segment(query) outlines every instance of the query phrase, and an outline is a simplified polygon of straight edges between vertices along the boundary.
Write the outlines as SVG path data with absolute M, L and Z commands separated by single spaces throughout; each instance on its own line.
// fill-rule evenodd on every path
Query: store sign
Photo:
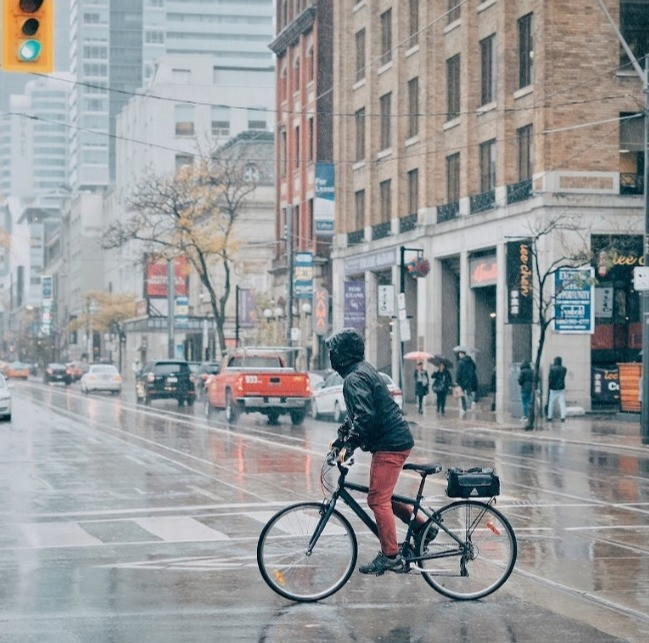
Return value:
M 176 297 L 174 315 L 175 319 L 175 324 L 177 328 L 187 328 L 188 324 L 188 314 L 189 310 L 188 299 L 186 296 Z
M 531 240 L 525 240 L 507 242 L 506 264 L 508 299 L 508 324 L 531 324 L 533 320 L 533 269 Z
M 362 331 L 365 329 L 365 281 L 346 281 L 344 284 L 344 327 L 352 327 Z
M 357 255 L 346 260 L 344 266 L 345 275 L 354 275 L 363 273 L 366 271 L 377 271 L 393 267 L 398 264 L 397 252 L 397 248 L 392 248 L 383 250 Z
M 394 285 L 379 285 L 377 294 L 378 302 L 378 310 L 377 312 L 378 316 L 387 317 L 394 317 Z
M 316 335 L 323 336 L 328 333 L 330 324 L 329 321 L 329 294 L 327 289 L 323 287 L 315 289 L 313 300 L 313 330 Z
M 495 255 L 471 258 L 469 263 L 470 275 L 470 288 L 489 286 L 497 284 L 498 273 L 497 260 Z
M 591 381 L 591 401 L 596 403 L 611 404 L 618 402 L 620 398 L 620 387 L 619 372 L 617 368 L 611 369 L 593 367 Z
M 316 235 L 330 237 L 334 235 L 335 206 L 335 167 L 333 163 L 316 163 L 315 170 L 315 193 L 313 219 Z
M 298 299 L 311 299 L 313 295 L 313 254 L 310 252 L 297 252 L 294 256 L 294 297 Z
M 611 319 L 613 316 L 613 303 L 614 291 L 613 287 L 597 287 L 595 290 L 595 317 L 602 319 Z
M 594 278 L 594 267 L 584 268 L 561 268 L 556 271 L 554 277 L 554 330 L 558 333 L 593 333 L 595 328 L 594 319 L 594 293 L 595 289 L 592 285 Z

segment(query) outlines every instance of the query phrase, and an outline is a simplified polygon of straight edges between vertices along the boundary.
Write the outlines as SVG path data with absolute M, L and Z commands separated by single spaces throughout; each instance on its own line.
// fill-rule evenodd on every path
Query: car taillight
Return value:
M 48 375 L 51 375 L 53 372 L 54 371 L 50 368 L 48 368 L 47 371 Z
M 148 373 L 146 378 L 147 380 L 147 382 L 152 383 L 155 381 L 155 377 L 154 373 Z
M 236 388 L 239 393 L 243 394 L 243 384 L 244 380 L 243 375 L 239 375 L 237 378 L 235 385 Z
M 114 381 L 119 382 L 122 380 L 121 375 L 120 376 L 119 374 L 114 376 Z

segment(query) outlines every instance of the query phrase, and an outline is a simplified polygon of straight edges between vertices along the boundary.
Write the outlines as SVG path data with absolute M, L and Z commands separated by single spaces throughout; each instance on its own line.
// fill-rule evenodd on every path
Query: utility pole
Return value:
M 293 247 L 293 205 L 288 205 L 286 210 L 287 214 L 287 223 L 286 227 L 287 233 L 287 251 L 288 273 L 288 298 L 286 314 L 287 323 L 286 328 L 286 336 L 287 346 L 292 346 L 293 302 L 294 295 L 293 286 L 294 261 L 293 256 L 294 252 Z
M 649 267 L 649 55 L 645 55 L 645 65 L 644 72 L 602 0 L 598 0 L 600 6 L 616 34 L 620 43 L 632 64 L 641 81 L 645 97 L 644 110 L 644 184 L 643 188 L 644 196 L 644 224 L 643 247 L 644 268 Z M 645 290 L 642 294 L 642 385 L 641 436 L 643 444 L 649 444 L 649 292 Z
M 173 259 L 167 259 L 167 283 L 168 305 L 168 358 L 172 360 L 175 356 L 175 263 Z
M 240 326 L 239 309 L 239 305 L 240 289 L 238 285 L 235 285 L 235 345 L 238 349 L 240 338 Z

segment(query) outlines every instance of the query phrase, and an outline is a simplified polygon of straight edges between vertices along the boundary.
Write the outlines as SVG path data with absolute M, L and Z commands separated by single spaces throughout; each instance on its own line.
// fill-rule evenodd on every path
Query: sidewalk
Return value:
M 404 409 L 407 419 L 411 424 L 421 426 L 423 430 L 427 428 L 441 428 L 467 432 L 484 431 L 502 433 L 528 440 L 543 441 L 555 441 L 628 450 L 639 450 L 649 454 L 649 445 L 643 445 L 640 424 L 640 416 L 636 414 L 606 413 L 593 413 L 576 416 L 568 416 L 563 424 L 558 417 L 551 423 L 542 418 L 538 420 L 536 430 L 526 432 L 524 423 L 508 414 L 490 411 L 491 399 L 487 398 L 482 403 L 478 402 L 475 409 L 467 412 L 465 417 L 460 419 L 457 401 L 449 398 L 445 415 L 438 415 L 433 404 L 424 405 L 424 414 L 418 414 L 416 404 L 405 404 Z

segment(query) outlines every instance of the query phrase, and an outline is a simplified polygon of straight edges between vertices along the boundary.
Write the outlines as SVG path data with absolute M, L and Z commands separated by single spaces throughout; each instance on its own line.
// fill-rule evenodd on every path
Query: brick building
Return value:
M 403 0 L 334 0 L 334 157 L 336 165 L 336 232 L 333 256 L 334 328 L 354 320 L 350 304 L 364 298 L 369 358 L 381 369 L 398 374 L 402 339 L 404 350 L 421 349 L 449 354 L 457 343 L 475 347 L 481 392 L 490 395 L 495 387 L 496 408 L 517 414 L 516 364 L 535 355 L 538 336 L 537 324 L 509 324 L 506 251 L 510 240 L 526 238 L 553 220 L 572 222 L 572 233 L 546 235 L 539 247 L 542 271 L 565 252 L 565 244 L 584 243 L 594 249 L 606 246 L 608 254 L 598 275 L 594 334 L 560 334 L 551 329 L 545 345 L 543 367 L 556 355 L 562 355 L 568 368 L 567 399 L 572 404 L 591 409 L 591 368 L 636 360 L 639 348 L 639 295 L 633 291 L 630 266 L 641 260 L 643 145 L 642 86 L 597 0 L 517 0 Z M 649 4 L 606 0 L 606 7 L 639 57 L 647 51 Z M 398 304 L 387 303 L 384 285 L 404 292 L 407 323 L 396 323 Z M 418 257 L 429 260 L 430 274 L 415 280 L 401 268 Z M 410 363 L 402 373 L 406 392 L 412 397 Z M 626 267 L 615 264 L 624 255 Z
M 294 341 L 306 347 L 314 368 L 322 367 L 323 339 L 329 329 L 329 310 L 314 334 L 316 313 L 312 292 L 331 292 L 329 258 L 333 233 L 333 204 L 330 198 L 333 189 L 332 70 L 332 2 L 324 0 L 277 0 L 277 36 L 269 46 L 277 56 L 276 69 L 276 153 L 277 173 L 276 220 L 277 250 L 273 268 L 275 282 L 272 310 L 281 310 L 286 317 L 286 329 L 300 329 L 299 338 L 294 335 Z M 291 269 L 287 252 L 291 246 L 306 265 L 311 261 L 312 281 L 311 290 L 304 282 L 298 290 L 288 288 Z M 316 189 L 316 178 L 320 187 Z

